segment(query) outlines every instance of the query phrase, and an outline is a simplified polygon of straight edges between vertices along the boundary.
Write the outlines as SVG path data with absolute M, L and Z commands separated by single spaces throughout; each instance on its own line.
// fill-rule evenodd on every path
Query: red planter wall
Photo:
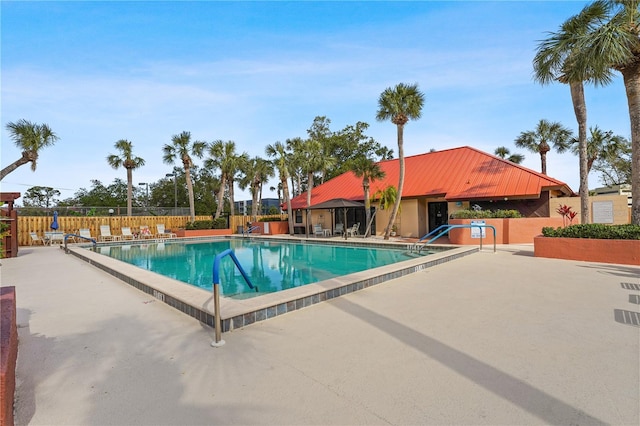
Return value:
M 609 240 L 574 238 L 566 238 L 544 237 L 540 236 L 535 238 L 534 245 L 534 256 L 541 257 L 606 263 L 625 264 L 640 266 L 640 240 Z
M 535 237 L 541 234 L 543 227 L 552 227 L 557 228 L 563 225 L 561 218 L 503 218 L 499 219 L 449 219 L 449 225 L 468 225 L 473 221 L 484 220 L 486 224 L 494 226 L 496 230 L 496 244 L 512 244 L 533 243 Z M 479 239 L 471 239 L 471 232 L 469 228 L 452 229 L 449 233 L 449 239 L 452 244 L 465 245 L 470 245 L 479 244 Z M 493 232 L 491 228 L 487 228 L 484 243 L 493 243 Z

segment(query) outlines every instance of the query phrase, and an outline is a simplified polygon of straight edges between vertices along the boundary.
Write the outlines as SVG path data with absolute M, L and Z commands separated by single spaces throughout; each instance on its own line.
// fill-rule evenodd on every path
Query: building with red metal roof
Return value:
M 550 217 L 550 199 L 574 195 L 570 187 L 563 182 L 493 155 L 466 146 L 405 157 L 405 178 L 399 224 L 402 228 L 402 235 L 418 237 L 446 222 L 449 215 L 454 211 L 477 205 L 484 209 L 516 209 L 526 217 Z M 357 201 L 364 201 L 362 178 L 357 178 L 353 172 L 347 172 L 312 189 L 310 207 L 332 199 L 341 198 Z M 397 187 L 399 174 L 399 159 L 380 161 L 379 166 L 386 173 L 384 178 L 370 183 L 370 196 L 389 186 Z M 303 211 L 307 209 L 307 194 L 304 193 L 292 199 L 292 210 L 297 211 L 296 222 L 303 226 Z M 341 218 L 327 216 L 321 211 L 313 210 L 312 223 L 322 222 L 326 228 L 338 222 L 342 223 Z M 354 209 L 347 218 L 346 224 L 361 222 L 361 232 L 364 231 L 364 209 Z M 376 219 L 379 229 L 383 229 L 388 219 L 386 212 L 378 212 Z

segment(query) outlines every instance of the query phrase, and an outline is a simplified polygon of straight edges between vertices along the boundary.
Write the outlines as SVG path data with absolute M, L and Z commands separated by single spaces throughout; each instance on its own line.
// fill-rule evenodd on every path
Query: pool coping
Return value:
M 222 331 L 226 332 L 360 290 L 478 252 L 479 247 L 461 246 L 434 246 L 427 247 L 438 252 L 429 255 L 346 275 L 307 285 L 245 299 L 220 298 L 220 306 Z M 208 291 L 156 273 L 86 249 L 87 245 L 69 246 L 66 251 L 113 276 L 209 326 L 214 327 L 215 315 L 213 292 Z M 282 241 L 314 244 L 345 245 L 408 249 L 412 244 L 392 242 L 371 242 L 335 240 L 282 239 Z M 180 242 L 218 240 L 222 237 L 178 238 Z M 143 240 L 132 243 L 146 243 L 162 241 Z M 120 243 L 99 244 L 101 246 L 124 245 Z M 251 237 L 272 240 L 277 239 L 272 237 Z

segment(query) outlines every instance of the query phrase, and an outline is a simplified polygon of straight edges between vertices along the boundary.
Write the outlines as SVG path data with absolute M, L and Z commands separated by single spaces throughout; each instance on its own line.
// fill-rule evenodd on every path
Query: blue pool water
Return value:
M 139 244 L 99 247 L 98 252 L 134 265 L 207 290 L 212 290 L 212 266 L 215 255 L 231 248 L 257 290 L 251 290 L 244 280 L 230 257 L 222 258 L 220 266 L 221 293 L 227 297 L 242 298 L 252 297 L 260 294 L 274 292 L 403 261 L 412 258 L 404 250 L 318 244 L 306 244 L 276 241 L 252 241 L 248 239 L 227 239 L 218 241 L 196 242 L 175 242 Z

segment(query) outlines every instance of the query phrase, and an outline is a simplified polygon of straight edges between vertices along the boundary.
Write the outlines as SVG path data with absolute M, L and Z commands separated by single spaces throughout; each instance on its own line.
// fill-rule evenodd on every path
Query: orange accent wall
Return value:
M 501 218 L 499 219 L 449 219 L 449 225 L 458 225 L 462 224 L 467 225 L 476 220 L 484 220 L 486 224 L 494 226 L 496 230 L 496 244 L 514 244 L 533 243 L 536 236 L 541 235 L 543 227 L 552 227 L 557 228 L 563 225 L 561 218 L 520 218 L 508 219 Z M 475 238 L 471 239 L 471 230 L 468 228 L 452 229 L 449 233 L 449 239 L 452 244 L 463 245 L 470 245 L 479 244 L 479 239 Z M 493 232 L 491 228 L 487 228 L 486 232 L 486 236 L 483 240 L 484 243 L 493 243 Z
M 640 266 L 640 240 L 618 240 L 596 239 L 543 237 L 541 236 L 534 239 L 534 257 L 540 257 L 618 264 L 626 264 Z

